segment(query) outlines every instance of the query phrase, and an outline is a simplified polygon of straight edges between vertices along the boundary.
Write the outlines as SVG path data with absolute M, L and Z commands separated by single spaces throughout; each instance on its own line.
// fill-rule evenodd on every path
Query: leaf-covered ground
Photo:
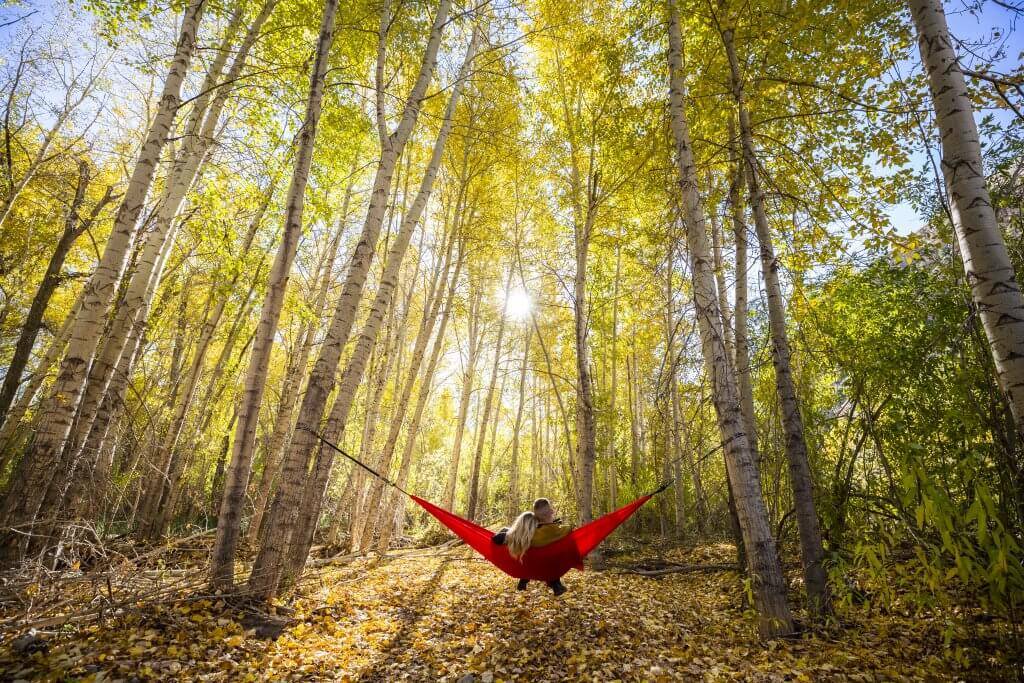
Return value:
M 741 680 L 768 681 L 991 680 L 1013 676 L 1005 624 L 978 620 L 946 647 L 942 619 L 885 614 L 860 608 L 843 610 L 841 625 L 766 646 L 758 644 L 749 615 L 744 613 L 740 578 L 732 571 L 681 573 L 654 579 L 616 570 L 640 556 L 617 556 L 607 571 L 568 574 L 569 593 L 556 599 L 544 585 L 532 584 L 526 592 L 515 592 L 515 582 L 460 547 L 441 552 L 426 550 L 317 570 L 301 589 L 278 639 L 262 639 L 242 625 L 239 613 L 213 597 L 138 604 L 116 616 L 44 634 L 49 651 L 18 655 L 9 646 L 15 633 L 6 633 L 0 659 L 2 680 L 185 680 L 520 681 L 614 681 Z M 714 564 L 730 561 L 729 547 L 665 551 L 663 558 L 680 563 Z

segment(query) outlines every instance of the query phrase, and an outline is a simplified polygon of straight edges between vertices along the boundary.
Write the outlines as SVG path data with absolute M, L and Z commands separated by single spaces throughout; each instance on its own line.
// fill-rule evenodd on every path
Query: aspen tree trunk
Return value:
M 464 259 L 464 253 L 461 249 L 456 259 L 454 272 L 450 277 L 451 255 L 457 238 L 454 229 L 449 238 L 441 266 L 428 291 L 423 318 L 418 332 L 405 381 L 395 404 L 395 410 L 382 451 L 381 463 L 391 463 L 401 433 L 412 392 L 418 377 L 426 349 L 434 330 L 440 310 L 445 301 L 450 308 L 455 285 L 460 273 Z M 406 430 L 406 446 L 399 465 L 398 485 L 402 487 L 411 466 L 412 448 L 418 428 L 418 422 L 422 415 L 421 402 L 425 404 L 437 360 L 432 355 L 421 383 L 417 403 L 419 411 L 414 414 L 413 423 Z M 391 531 L 386 522 L 396 515 L 389 513 L 395 505 L 390 491 L 383 491 L 383 502 L 378 508 L 365 510 L 364 515 L 368 518 L 363 528 L 369 528 L 360 534 L 361 539 L 372 539 L 375 530 L 379 531 L 383 540 L 377 543 L 381 552 L 385 551 L 390 540 Z M 439 335 L 442 340 L 434 343 L 434 351 L 439 354 L 449 313 L 446 308 Z M 450 284 L 447 300 L 442 290 L 450 279 Z M 357 537 L 353 529 L 353 541 Z
M 513 437 L 510 464 L 510 490 L 507 514 L 508 519 L 514 519 L 520 508 L 520 437 L 526 400 L 526 390 L 530 343 L 532 335 L 532 329 L 527 326 L 523 334 L 523 358 L 520 371 L 519 391 L 516 415 L 513 430 Z
M 377 101 L 377 125 L 382 157 L 377 165 L 368 208 L 361 235 L 351 255 L 344 284 L 325 338 L 311 373 L 300 409 L 295 432 L 285 458 L 279 486 L 272 503 L 267 538 L 261 547 L 257 562 L 250 579 L 250 588 L 256 596 L 270 597 L 276 590 L 290 533 L 292 515 L 297 514 L 298 498 L 297 488 L 301 486 L 317 441 L 314 431 L 319 431 L 328 399 L 335 386 L 335 377 L 342 350 L 348 340 L 356 316 L 384 217 L 395 167 L 416 122 L 436 65 L 437 54 L 451 5 L 450 0 L 441 0 L 433 22 L 416 81 L 405 103 L 399 124 L 392 133 L 388 133 L 384 113 L 385 85 L 384 70 L 388 32 L 392 21 L 390 0 L 385 0 L 382 5 L 378 37 L 376 77 Z
M 454 508 L 455 494 L 461 457 L 462 443 L 469 411 L 469 406 L 473 390 L 477 359 L 482 342 L 480 328 L 481 288 L 471 287 L 472 292 L 469 309 L 468 352 L 463 378 L 459 407 L 456 422 L 457 423 L 446 486 L 442 506 L 451 512 Z
M 89 372 L 89 379 L 75 425 L 61 455 L 60 471 L 52 478 L 39 513 L 40 516 L 58 516 L 59 509 L 72 510 L 78 502 L 67 499 L 69 488 L 83 470 L 91 472 L 109 426 L 108 422 L 118 404 L 111 400 L 106 400 L 107 389 L 114 380 L 114 372 L 119 369 L 122 374 L 117 379 L 121 392 L 127 387 L 131 374 L 130 364 L 136 356 L 136 349 L 143 341 L 146 329 L 144 325 L 136 325 L 137 319 L 147 317 L 156 291 L 155 287 L 146 293 L 141 310 L 134 310 L 133 318 L 123 317 L 124 310 L 119 310 L 110 329 L 128 336 L 118 343 L 116 358 L 109 354 L 110 337 L 100 348 Z M 154 269 L 162 271 L 173 246 L 169 241 L 155 258 Z M 93 390 L 101 383 L 103 387 L 102 394 Z M 96 416 L 102 416 L 103 422 L 96 422 Z M 89 418 L 83 416 L 83 412 L 91 413 Z M 101 395 L 104 400 L 94 403 Z M 177 388 L 176 381 L 170 385 Z M 92 448 L 85 450 L 87 444 Z
M 83 218 L 80 214 L 90 180 L 90 170 L 87 162 L 79 160 L 79 175 L 74 196 L 70 204 L 62 233 L 48 263 L 46 270 L 26 315 L 0 390 L 0 424 L 4 423 L 15 395 L 21 382 L 21 378 L 43 322 L 43 318 L 51 298 L 61 283 L 61 271 L 74 242 L 88 229 L 105 206 L 113 199 L 112 188 L 108 187 L 104 195 L 93 208 L 89 216 Z
M 411 467 L 415 444 L 433 379 L 445 342 L 445 335 L 454 305 L 455 292 L 466 253 L 464 247 L 460 241 L 459 252 L 449 284 L 443 311 L 427 365 L 420 382 L 420 389 L 412 416 L 406 432 L 406 439 L 399 468 L 399 474 L 396 484 L 401 488 L 405 487 Z M 381 508 L 381 520 L 375 524 L 381 530 L 377 546 L 378 551 L 382 553 L 388 549 L 392 534 L 400 525 L 405 506 L 402 494 L 394 490 L 385 491 L 387 498 Z
M 42 502 L 42 496 L 54 474 L 81 398 L 90 363 L 98 345 L 105 318 L 126 262 L 137 222 L 178 107 L 181 87 L 195 48 L 197 30 L 204 6 L 204 0 L 191 0 L 184 12 L 175 54 L 164 85 L 158 108 L 144 142 L 100 261 L 87 286 L 81 309 L 74 323 L 70 341 L 57 378 L 39 410 L 41 417 L 31 446 L 21 461 L 5 497 L 0 515 L 9 527 L 34 522 Z M 8 534 L 0 551 L 0 562 L 9 564 L 20 558 L 26 536 Z
M 0 472 L 5 470 L 8 461 L 14 453 L 15 438 L 22 421 L 36 394 L 43 384 L 51 368 L 55 366 L 69 339 L 75 317 L 80 309 L 84 293 L 84 289 L 79 295 L 57 333 L 51 340 L 43 357 L 33 372 L 19 398 L 11 407 L 0 431 Z
M 635 381 L 636 371 L 631 361 L 634 354 L 629 354 L 626 359 L 628 400 L 630 412 L 631 457 L 630 462 L 630 482 L 635 493 L 638 484 L 639 464 L 642 449 L 640 435 L 640 422 L 642 415 L 636 394 L 640 390 Z
M 255 561 L 249 587 L 257 597 L 268 598 L 277 591 L 283 579 L 290 581 L 301 573 L 311 546 L 333 462 L 334 452 L 321 446 L 309 477 L 302 477 L 310 448 L 295 449 L 294 445 L 274 499 L 266 538 Z M 458 83 L 453 91 L 428 165 L 415 200 L 403 219 L 395 240 L 388 253 L 379 285 L 368 315 L 339 384 L 336 399 L 324 428 L 325 438 L 330 441 L 338 441 L 345 428 L 352 405 L 385 314 L 391 303 L 405 253 L 431 193 L 458 98 Z M 395 136 L 382 139 L 382 143 L 397 157 L 409 136 L 427 85 L 431 79 L 436 62 L 437 49 L 450 6 L 449 0 L 442 0 L 430 36 L 417 82 Z M 337 323 L 347 339 L 358 304 L 376 237 L 375 231 L 369 244 L 357 243 L 332 327 Z M 375 218 L 371 198 L 371 208 L 364 226 L 364 239 L 368 228 L 379 230 L 381 220 Z M 382 158 L 378 178 L 386 191 L 391 175 Z M 306 428 L 302 436 L 304 443 L 314 436 Z M 300 425 L 315 424 L 305 421 L 300 413 Z M 291 520 L 293 515 L 298 515 L 293 526 Z M 472 59 L 473 42 L 468 57 Z M 383 117 L 377 120 L 383 128 Z M 304 480 L 305 491 L 300 490 Z
M 124 351 L 132 325 L 146 326 L 148 316 L 142 312 L 158 288 L 163 273 L 156 266 L 160 254 L 172 248 L 179 226 L 175 221 L 188 191 L 196 179 L 214 141 L 215 132 L 230 89 L 225 87 L 217 88 L 230 54 L 236 33 L 242 18 L 241 6 L 237 6 L 214 60 L 206 74 L 185 126 L 182 146 L 174 159 L 165 188 L 157 205 L 154 222 L 118 309 L 114 325 L 106 336 L 101 351 L 94 362 L 82 402 L 77 428 L 81 438 L 91 427 L 109 383 L 111 374 Z M 226 83 L 237 80 L 263 24 L 278 0 L 268 0 L 247 33 L 225 78 Z M 80 454 L 73 447 L 68 459 L 75 462 Z
M 953 223 L 969 286 L 993 357 L 999 382 L 1013 415 L 1018 434 L 1024 435 L 1024 301 L 988 193 L 978 132 L 973 107 L 949 32 L 941 0 L 907 0 L 918 36 L 919 51 L 928 76 L 942 148 L 942 169 L 951 202 Z
M 612 320 L 610 360 L 611 366 L 610 370 L 609 425 L 607 453 L 609 472 L 609 510 L 618 509 L 618 487 L 617 456 L 616 452 L 618 416 L 617 411 L 618 376 L 617 372 L 618 360 L 618 347 L 617 342 L 619 318 L 619 302 L 621 271 L 621 250 L 622 230 L 620 226 L 619 239 L 616 244 L 616 262 L 613 289 Z
M 339 385 L 338 394 L 325 428 L 328 440 L 337 441 L 344 432 L 354 397 L 365 371 L 365 363 L 376 340 L 384 312 L 391 303 L 398 283 L 399 273 L 412 236 L 422 217 L 431 196 L 463 87 L 482 37 L 480 30 L 474 30 L 464 59 L 451 90 L 441 125 L 415 199 L 403 219 L 394 243 L 387 256 L 383 273 L 372 305 L 351 357 Z M 296 577 L 304 565 L 311 545 L 335 453 L 321 448 L 311 485 L 306 487 L 308 503 L 300 508 L 299 524 L 295 528 L 301 535 L 293 534 L 289 556 L 290 574 Z M 373 481 L 366 508 L 376 517 L 383 492 L 382 482 Z M 364 526 L 363 536 L 358 540 L 358 547 L 363 548 L 371 545 Z M 381 460 L 379 471 L 389 472 L 392 462 Z M 395 353 L 396 358 L 405 344 L 399 343 Z M 405 322 L 402 327 L 404 337 Z
M 753 459 L 756 464 L 760 463 L 757 425 L 755 413 L 751 375 L 749 333 L 747 318 L 748 308 L 748 277 L 747 268 L 748 236 L 741 197 L 741 189 L 744 183 L 744 164 L 736 142 L 735 123 L 730 115 L 728 126 L 729 149 L 732 162 L 728 195 L 729 214 L 733 227 L 735 250 L 734 319 L 734 358 L 741 409 Z M 737 554 L 737 565 L 742 568 L 747 566 L 745 546 L 739 524 L 731 480 L 726 472 L 726 481 L 728 489 L 728 506 Z
M 580 522 L 584 524 L 593 520 L 593 490 L 596 459 L 596 423 L 593 400 L 593 384 L 590 371 L 589 334 L 589 309 L 586 297 L 587 264 L 596 208 L 595 199 L 596 187 L 592 187 L 588 193 L 588 204 L 584 224 L 577 227 L 575 236 L 576 266 L 574 286 L 574 299 L 577 382 L 577 437 L 579 480 L 579 495 L 578 499 Z M 591 180 L 591 185 L 596 185 L 596 177 Z
M 750 361 L 750 350 L 748 320 L 748 284 L 747 267 L 748 237 L 741 198 L 741 189 L 744 182 L 744 162 L 736 145 L 733 121 L 730 116 L 729 125 L 730 153 L 735 160 L 729 188 L 729 205 L 735 240 L 734 329 L 734 356 L 741 407 L 750 446 L 755 462 L 759 463 L 757 429 L 754 405 Z
M 488 388 L 479 422 L 478 434 L 468 487 L 466 518 L 470 520 L 475 519 L 477 508 L 479 488 L 480 468 L 486 441 L 486 427 L 490 418 L 491 409 L 494 399 L 501 359 L 505 328 L 506 317 L 504 311 L 500 311 L 495 346 L 495 356 Z M 512 275 L 514 271 L 510 268 L 506 278 L 504 293 L 506 300 L 510 290 Z
M 247 530 L 247 538 L 250 543 L 255 543 L 261 531 L 263 519 L 269 505 L 270 496 L 279 473 L 285 451 L 294 429 L 295 415 L 302 382 L 307 372 L 308 361 L 315 341 L 316 327 L 311 323 L 307 323 L 300 338 L 299 350 L 289 365 L 281 395 L 280 405 L 268 447 L 263 471 L 254 508 L 254 513 Z M 321 320 L 325 309 L 334 266 L 344 231 L 352 189 L 351 184 L 346 192 L 341 218 L 325 255 L 325 260 L 321 267 L 321 277 L 313 308 L 313 320 Z
M 737 510 L 748 554 L 749 571 L 753 579 L 754 602 L 759 614 L 759 629 L 763 638 L 771 638 L 792 633 L 793 624 L 786 597 L 786 586 L 760 487 L 759 475 L 751 454 L 739 405 L 734 369 L 725 349 L 722 326 L 702 204 L 697 187 L 697 177 L 685 108 L 685 87 L 682 72 L 682 38 L 675 0 L 669 0 L 669 30 L 670 120 L 675 146 L 691 262 L 694 297 L 706 370 L 710 378 L 720 434 L 724 447 L 728 472 L 734 487 Z
M 735 347 L 731 322 L 731 315 L 728 300 L 728 293 L 723 256 L 723 239 L 722 230 L 715 211 L 710 211 L 710 216 L 712 243 L 713 260 L 719 299 L 719 307 L 722 312 L 724 339 L 727 351 L 735 359 Z
M 97 413 L 98 420 L 94 421 L 80 449 L 87 456 L 84 461 L 77 459 L 71 460 L 68 465 L 70 471 L 63 489 L 52 485 L 48 493 L 50 497 L 43 506 L 53 508 L 59 505 L 72 516 L 87 494 L 94 493 L 86 488 L 86 479 L 93 474 L 108 434 L 111 430 L 115 421 L 121 417 L 127 389 L 130 383 L 132 365 L 142 351 L 145 327 L 133 326 L 123 354 L 112 374 L 108 390 Z M 106 482 L 93 476 L 92 483 L 105 486 Z M 161 266 L 168 253 L 166 250 L 161 256 Z
M 290 272 L 302 228 L 304 197 L 321 112 L 329 54 L 333 39 L 338 0 L 325 0 L 303 125 L 297 137 L 298 146 L 291 183 L 287 194 L 282 241 L 273 264 L 241 396 L 231 458 L 226 471 L 224 493 L 218 516 L 217 530 L 211 557 L 210 581 L 213 588 L 230 589 L 234 582 L 234 563 L 245 494 L 249 482 L 259 410 L 265 388 L 267 370 Z
M 822 541 L 813 495 L 813 482 L 796 388 L 792 377 L 791 354 L 786 327 L 785 309 L 771 233 L 764 205 L 764 194 L 761 188 L 749 114 L 747 110 L 732 28 L 721 33 L 730 67 L 733 95 L 737 105 L 741 138 L 750 203 L 760 246 L 761 264 L 767 293 L 770 330 L 777 391 L 779 398 L 789 470 L 800 539 L 804 578 L 811 613 L 820 616 L 829 611 L 829 599 Z

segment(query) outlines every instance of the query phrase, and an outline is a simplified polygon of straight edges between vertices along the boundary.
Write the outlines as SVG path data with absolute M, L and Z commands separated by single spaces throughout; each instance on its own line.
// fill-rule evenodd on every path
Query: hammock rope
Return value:
M 670 479 L 653 491 L 616 510 L 574 529 L 566 536 L 548 545 L 529 549 L 521 559 L 512 558 L 506 546 L 492 542 L 493 532 L 406 491 L 390 480 L 308 427 L 299 426 L 314 435 L 318 440 L 379 479 L 407 496 L 496 567 L 514 578 L 547 581 L 557 580 L 572 568 L 583 570 L 583 558 L 650 499 L 665 490 L 674 482 Z

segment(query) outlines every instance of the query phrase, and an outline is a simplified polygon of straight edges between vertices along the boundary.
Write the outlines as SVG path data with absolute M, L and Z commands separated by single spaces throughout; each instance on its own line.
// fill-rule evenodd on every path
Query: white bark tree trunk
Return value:
M 754 145 L 752 127 L 744 96 L 743 84 L 731 29 L 725 29 L 722 37 L 730 67 L 733 96 L 737 105 L 742 145 L 750 202 L 760 246 L 761 263 L 768 300 L 769 325 L 775 374 L 785 437 L 785 445 L 800 539 L 805 585 L 810 611 L 817 617 L 829 611 L 829 598 L 821 534 L 813 496 L 813 483 L 801 413 L 791 367 L 791 354 L 786 327 L 786 313 L 770 229 L 765 209 Z
M 195 50 L 197 30 L 206 0 L 191 0 L 185 10 L 172 63 L 165 80 L 159 104 L 142 147 L 99 263 L 87 286 L 81 310 L 75 320 L 69 344 L 56 381 L 40 409 L 41 418 L 32 445 L 25 454 L 12 480 L 0 514 L 7 525 L 12 527 L 34 522 L 41 506 L 43 494 L 54 475 L 76 411 L 80 402 L 92 359 L 98 345 L 105 318 L 124 268 L 139 216 L 151 185 L 159 159 L 178 109 L 182 84 Z M 8 534 L 4 540 L 1 560 L 8 563 L 19 560 L 26 536 Z
M 974 305 L 979 313 L 994 361 L 1000 386 L 1012 412 L 1018 433 L 1024 436 L 1024 301 L 988 194 L 979 138 L 972 104 L 949 32 L 941 0 L 907 0 L 917 32 L 920 54 L 928 76 L 943 153 L 941 164 L 949 194 L 954 227 Z
M 300 409 L 295 432 L 287 453 L 281 475 L 281 484 L 273 499 L 269 523 L 267 538 L 261 546 L 260 554 L 269 553 L 267 557 L 257 559 L 259 571 L 254 567 L 249 586 L 256 596 L 270 597 L 277 590 L 284 555 L 290 532 L 290 517 L 297 509 L 296 490 L 307 470 L 311 454 L 318 443 L 313 431 L 319 431 L 328 399 L 335 386 L 335 376 L 342 352 L 352 329 L 383 221 L 395 167 L 416 122 L 436 65 L 437 54 L 451 5 L 450 0 L 442 0 L 435 16 L 416 81 L 406 101 L 400 121 L 393 133 L 387 133 L 383 107 L 385 82 L 383 74 L 388 31 L 391 24 L 390 0 L 382 4 L 378 43 L 377 67 L 378 129 L 381 146 L 381 158 L 377 166 L 367 212 L 360 237 L 351 255 L 342 291 L 324 341 L 310 376 Z
M 731 117 L 729 127 L 730 151 L 735 160 L 729 188 L 729 204 L 735 243 L 734 324 L 734 357 L 741 408 L 750 447 L 755 463 L 759 463 L 757 426 L 753 394 L 750 361 L 750 348 L 748 322 L 748 277 L 747 270 L 748 236 L 741 199 L 741 189 L 744 182 L 744 163 L 735 140 L 735 130 Z
M 250 476 L 257 423 L 266 381 L 266 374 L 290 272 L 301 233 L 305 191 L 320 117 L 330 50 L 333 40 L 338 0 L 325 0 L 303 125 L 299 133 L 295 164 L 286 202 L 283 238 L 273 265 L 250 358 L 239 408 L 231 459 L 226 470 L 224 492 L 218 518 L 217 530 L 211 557 L 210 583 L 214 588 L 229 589 L 233 587 L 235 553 L 239 535 L 243 503 Z
M 705 367 L 711 380 L 713 397 L 729 475 L 734 487 L 737 510 L 748 554 L 749 571 L 753 579 L 754 601 L 759 614 L 759 629 L 762 637 L 771 638 L 792 633 L 793 624 L 786 597 L 786 585 L 760 487 L 759 475 L 751 454 L 740 409 L 734 369 L 726 351 L 702 203 L 697 186 L 697 177 L 685 107 L 685 87 L 683 78 L 682 39 L 676 0 L 668 0 L 669 26 L 670 123 L 673 134 L 690 256 L 695 306 L 701 336 Z

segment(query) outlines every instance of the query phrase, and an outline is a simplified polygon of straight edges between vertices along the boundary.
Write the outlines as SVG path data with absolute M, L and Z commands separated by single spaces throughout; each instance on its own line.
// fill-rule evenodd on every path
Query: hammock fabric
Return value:
M 545 581 L 557 580 L 571 569 L 583 569 L 583 558 L 652 497 L 668 488 L 672 482 L 668 481 L 651 493 L 641 497 L 623 507 L 597 519 L 572 531 L 566 536 L 548 545 L 529 549 L 520 561 L 510 555 L 506 546 L 492 542 L 492 532 L 406 491 L 380 473 L 355 458 L 311 428 L 300 424 L 296 429 L 305 429 L 326 445 L 382 481 L 408 496 L 490 562 L 514 578 Z
M 646 495 L 612 512 L 574 530 L 568 535 L 548 545 L 529 549 L 520 561 L 510 555 L 506 546 L 497 544 L 492 541 L 493 532 L 470 521 L 457 516 L 419 497 L 409 494 L 410 498 L 489 561 L 507 574 L 515 578 L 544 581 L 552 581 L 558 579 L 571 569 L 583 569 L 582 559 L 589 553 L 605 538 L 651 498 L 653 494 Z

